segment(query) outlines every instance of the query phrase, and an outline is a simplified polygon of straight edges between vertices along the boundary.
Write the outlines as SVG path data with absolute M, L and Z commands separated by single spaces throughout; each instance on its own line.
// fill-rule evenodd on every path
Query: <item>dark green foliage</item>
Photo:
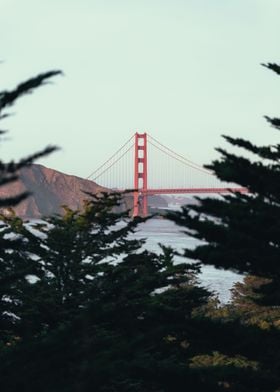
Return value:
M 16 293 L 18 286 L 22 284 L 25 280 L 25 276 L 32 271 L 32 264 L 30 261 L 29 257 L 26 257 L 25 244 L 19 236 L 15 236 L 14 232 L 19 230 L 21 223 L 20 219 L 14 217 L 11 225 L 7 222 L 7 218 L 1 216 L 2 220 L 0 242 L 0 324 L 0 343 L 6 343 L 17 336 L 14 332 L 14 323 L 15 319 L 14 314 L 14 309 L 17 305 Z M 13 238 L 8 237 L 13 236 Z
M 192 317 L 193 310 L 206 303 L 210 293 L 194 285 L 196 268 L 186 264 L 174 264 L 172 250 L 163 246 L 161 256 L 141 250 L 142 241 L 133 240 L 128 237 L 136 229 L 137 221 L 127 220 L 128 213 L 114 213 L 114 207 L 121 202 L 121 194 L 104 194 L 100 197 L 93 195 L 81 212 L 66 209 L 65 215 L 48 218 L 44 222 L 33 226 L 38 232 L 30 235 L 30 228 L 20 224 L 13 229 L 25 238 L 30 257 L 37 266 L 33 273 L 39 280 L 19 282 L 14 291 L 18 305 L 13 309 L 17 319 L 14 323 L 14 329 L 17 340 L 12 338 L 0 356 L 2 381 L 7 390 L 15 391 L 23 385 L 30 390 L 53 391 L 115 391 L 174 391 L 174 378 L 178 384 L 177 389 L 201 384 L 195 373 L 188 366 L 188 360 L 201 353 L 202 346 L 200 342 L 205 334 L 207 322 L 198 328 L 201 322 Z M 11 375 L 15 368 L 20 369 L 15 380 Z M 14 225 L 13 219 L 5 224 Z
M 197 260 L 198 264 L 174 263 L 174 251 L 164 246 L 160 255 L 142 250 L 143 242 L 130 238 L 140 221 L 130 220 L 127 212 L 120 212 L 122 195 L 115 193 L 88 195 L 82 211 L 74 211 L 66 207 L 64 216 L 49 217 L 38 223 L 27 224 L 14 215 L 1 217 L 2 223 L 0 257 L 1 290 L 0 313 L 0 368 L 1 390 L 9 392 L 25 391 L 58 392 L 162 392 L 185 391 L 278 392 L 280 385 L 280 347 L 279 307 L 269 307 L 255 302 L 272 300 L 277 303 L 279 275 L 279 164 L 280 146 L 257 147 L 245 140 L 226 137 L 228 143 L 245 149 L 263 159 L 256 163 L 221 150 L 222 158 L 211 166 L 221 179 L 241 184 L 250 190 L 251 195 L 230 195 L 221 200 L 204 199 L 199 206 L 184 209 L 182 214 L 176 214 L 171 217 L 185 228 L 186 232 L 205 242 L 194 251 L 186 251 L 186 255 Z M 254 275 L 234 287 L 232 303 L 222 306 L 204 289 L 197 285 L 196 276 L 200 261 L 219 267 Z M 277 128 L 279 124 L 277 118 L 267 120 Z M 266 66 L 280 73 L 275 63 Z
M 220 332 L 220 339 L 217 343 L 217 348 L 213 353 L 194 356 L 192 366 L 205 371 L 204 376 L 210 372 L 212 378 L 221 377 L 224 389 L 233 390 L 274 391 L 279 390 L 280 336 L 279 332 L 280 306 L 280 184 L 280 144 L 269 146 L 257 146 L 247 140 L 225 136 L 225 140 L 233 146 L 246 150 L 248 156 L 254 156 L 252 160 L 218 148 L 222 158 L 207 166 L 222 180 L 248 188 L 249 194 L 234 194 L 217 199 L 211 198 L 201 199 L 199 205 L 185 207 L 181 213 L 175 213 L 169 217 L 185 228 L 187 234 L 204 242 L 194 250 L 186 250 L 185 255 L 197 262 L 245 274 L 244 282 L 236 284 L 233 290 L 232 303 L 222 306 L 216 301 L 211 300 L 206 307 L 200 308 L 199 313 L 211 318 Z M 279 129 L 280 119 L 265 117 L 274 128 Z M 275 64 L 264 65 L 279 74 L 280 67 Z
M 24 300 L 22 309 L 27 314 L 18 316 L 22 318 L 22 322 L 33 323 L 28 318 L 28 314 L 32 319 L 36 314 L 36 322 L 32 329 L 39 331 L 56 328 L 60 325 L 72 319 L 82 311 L 88 308 L 90 299 L 100 290 L 98 276 L 103 274 L 124 252 L 128 255 L 140 248 L 142 241 L 129 240 L 127 235 L 134 231 L 138 221 L 123 221 L 129 217 L 127 213 L 116 213 L 112 210 L 121 203 L 123 197 L 119 194 L 104 194 L 100 196 L 91 195 L 92 199 L 85 202 L 83 212 L 75 211 L 65 207 L 65 216 L 54 216 L 47 218 L 42 222 L 32 225 L 32 234 L 29 228 L 25 227 L 24 237 L 30 242 L 30 250 L 36 258 L 39 270 L 36 275 L 37 282 L 26 287 L 22 293 L 31 309 L 27 309 Z
M 9 219 L 1 214 L 0 237 L 0 342 L 6 342 L 17 338 L 13 331 L 15 319 L 13 311 L 18 304 L 16 293 L 19 285 L 24 285 L 26 281 L 26 275 L 33 273 L 34 267 L 34 262 L 30 258 L 26 246 L 27 245 L 20 233 L 22 229 L 22 223 L 20 219 L 12 215 Z M 0 121 L 6 118 L 10 115 L 5 110 L 13 105 L 17 99 L 27 94 L 32 93 L 34 89 L 43 85 L 52 77 L 62 73 L 59 71 L 51 71 L 39 75 L 20 84 L 13 90 L 0 92 Z M 6 185 L 10 184 L 18 179 L 18 171 L 23 168 L 31 164 L 33 161 L 54 151 L 56 148 L 51 146 L 42 150 L 16 162 L 12 161 L 8 163 L 0 162 L 0 187 Z M 0 208 L 14 206 L 24 199 L 28 196 L 28 191 L 20 194 L 0 198 Z M 1 136 L 6 132 L 0 131 Z M 15 236 L 15 232 L 20 234 Z
M 25 223 L 10 211 L 9 215 L 1 215 L 0 247 L 0 367 L 1 391 L 74 391 L 152 391 L 173 390 L 175 377 L 178 389 L 199 384 L 198 377 L 189 375 L 187 359 L 200 353 L 200 347 L 190 343 L 199 341 L 197 322 L 192 319 L 192 310 L 205 303 L 210 294 L 206 291 L 193 285 L 196 268 L 184 264 L 174 265 L 172 250 L 162 247 L 162 255 L 157 255 L 141 250 L 142 241 L 135 241 L 128 237 L 136 228 L 138 221 L 127 220 L 128 213 L 115 213 L 121 203 L 121 194 L 103 194 L 100 198 L 90 194 L 91 199 L 85 203 L 83 211 L 73 211 L 65 207 L 65 215 L 52 217 L 33 225 Z M 0 118 L 4 119 L 8 115 L 2 111 L 11 106 L 17 98 L 32 91 L 60 71 L 54 71 L 37 76 L 19 85 L 14 91 L 5 91 L 0 94 Z M 0 163 L 0 186 L 17 180 L 18 170 L 31 164 L 33 160 L 53 151 L 53 146 L 18 162 Z M 15 205 L 26 197 L 27 193 L 1 199 L 0 207 Z
M 5 391 L 90 391 L 174 391 L 195 390 L 220 391 L 224 390 L 261 392 L 274 390 L 278 380 L 269 369 L 268 364 L 271 359 L 266 352 L 269 340 L 263 331 L 253 326 L 249 331 L 234 318 L 228 321 L 207 315 L 201 310 L 209 298 L 209 292 L 195 285 L 196 267 L 184 263 L 175 265 L 172 250 L 163 246 L 161 255 L 141 250 L 142 241 L 131 240 L 128 235 L 136 229 L 137 221 L 125 221 L 127 213 L 114 213 L 114 204 L 120 202 L 121 194 L 105 194 L 85 203 L 85 209 L 80 212 L 67 209 L 64 217 L 52 217 L 37 225 L 35 235 L 15 216 L 5 224 L 24 238 L 30 259 L 37 266 L 32 273 L 40 279 L 32 283 L 29 279 L 17 283 L 12 292 L 18 305 L 12 309 L 17 318 L 13 325 L 13 333 L 0 352 L 0 378 Z M 272 331 L 274 341 L 279 342 L 278 331 Z M 261 342 L 252 352 L 251 346 L 257 339 Z M 17 378 L 11 376 L 17 368 Z
M 280 308 L 277 306 L 265 306 L 258 303 L 262 301 L 262 295 L 263 287 L 264 287 L 271 282 L 267 279 L 253 276 L 246 276 L 243 282 L 236 283 L 232 290 L 232 303 L 226 306 L 229 313 L 229 317 L 235 317 L 241 319 L 242 323 L 252 325 L 256 325 L 263 329 L 268 329 L 275 328 L 280 329 Z
M 213 378 L 216 371 L 220 371 L 217 367 L 218 362 L 225 368 L 220 374 L 227 383 L 230 379 L 232 384 L 237 384 L 241 390 L 257 390 L 278 391 L 280 383 L 280 350 L 278 349 L 280 344 L 280 311 L 279 307 L 259 305 L 258 302 L 262 295 L 259 289 L 264 285 L 268 283 L 267 279 L 253 276 L 246 276 L 243 283 L 236 283 L 233 288 L 232 302 L 222 305 L 215 301 L 211 301 L 204 307 L 198 310 L 200 313 L 211 318 L 220 331 L 219 352 L 211 355 L 201 355 L 194 358 L 194 365 L 205 366 L 208 373 L 210 368 L 214 369 Z M 242 373 L 237 372 L 233 373 L 231 367 L 236 365 Z M 242 376 L 245 367 L 249 372 L 243 380 Z M 256 366 L 251 377 L 249 369 L 253 369 L 252 365 Z M 220 355 L 220 352 L 226 353 L 226 356 Z
M 269 279 L 270 283 L 262 286 L 263 296 L 261 300 L 280 305 L 280 292 L 279 288 L 280 276 L 280 186 L 280 145 L 259 147 L 246 140 L 224 136 L 231 145 L 239 147 L 255 155 L 256 159 L 252 160 L 228 152 L 223 149 L 218 149 L 222 156 L 221 160 L 216 160 L 209 166 L 221 180 L 237 183 L 247 188 L 250 193 L 226 196 L 222 199 L 202 199 L 200 205 L 184 209 L 182 214 L 176 214 L 173 218 L 178 224 L 188 227 L 188 231 L 198 238 L 206 242 L 193 251 L 186 251 L 186 256 L 199 260 L 205 264 L 211 264 L 219 268 L 224 268 L 243 273 L 247 273 Z M 275 128 L 279 129 L 279 119 L 275 118 L 268 120 Z M 279 67 L 275 64 L 268 64 L 267 67 L 279 73 Z M 190 210 L 195 211 L 195 215 L 191 214 Z

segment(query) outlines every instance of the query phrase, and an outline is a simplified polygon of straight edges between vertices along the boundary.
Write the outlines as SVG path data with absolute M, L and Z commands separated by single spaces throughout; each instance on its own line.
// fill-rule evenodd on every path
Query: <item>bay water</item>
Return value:
M 166 219 L 151 219 L 146 222 L 139 225 L 137 232 L 132 236 L 138 239 L 145 238 L 146 240 L 144 248 L 151 251 L 158 252 L 161 250 L 159 244 L 160 243 L 166 246 L 170 246 L 181 253 L 185 248 L 192 249 L 196 247 L 199 243 L 199 241 L 190 237 L 183 233 L 183 228 Z M 229 271 L 218 269 L 211 266 L 203 266 L 199 275 L 199 283 L 217 294 L 221 302 L 225 303 L 229 301 L 231 292 L 230 291 L 234 283 L 242 280 L 242 276 Z M 190 262 L 186 258 L 178 257 L 178 261 Z

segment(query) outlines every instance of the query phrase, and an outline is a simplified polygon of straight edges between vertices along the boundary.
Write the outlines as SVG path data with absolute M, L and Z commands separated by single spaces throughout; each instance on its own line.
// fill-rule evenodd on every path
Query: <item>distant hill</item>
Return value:
M 72 209 L 78 209 L 82 206 L 83 202 L 88 197 L 82 192 L 96 193 L 108 190 L 92 181 L 83 179 L 72 175 L 68 175 L 52 169 L 37 164 L 33 164 L 28 168 L 23 169 L 20 173 L 20 180 L 16 182 L 0 188 L 0 197 L 15 195 L 24 191 L 28 191 L 33 194 L 14 208 L 17 214 L 24 218 L 36 218 L 62 212 L 61 205 L 66 205 Z

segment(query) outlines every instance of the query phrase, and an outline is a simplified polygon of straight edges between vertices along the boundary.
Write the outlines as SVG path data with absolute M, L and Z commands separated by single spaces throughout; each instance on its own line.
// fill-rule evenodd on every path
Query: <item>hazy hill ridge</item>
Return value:
M 0 192 L 0 196 L 4 197 L 27 191 L 33 194 L 14 208 L 19 216 L 26 218 L 39 218 L 44 216 L 62 212 L 61 205 L 66 205 L 73 209 L 77 209 L 81 207 L 84 201 L 87 197 L 83 192 L 96 193 L 108 190 L 95 183 L 95 182 L 71 175 L 66 174 L 37 164 L 33 164 L 28 168 L 23 169 L 20 173 L 20 180 L 6 186 L 1 187 Z

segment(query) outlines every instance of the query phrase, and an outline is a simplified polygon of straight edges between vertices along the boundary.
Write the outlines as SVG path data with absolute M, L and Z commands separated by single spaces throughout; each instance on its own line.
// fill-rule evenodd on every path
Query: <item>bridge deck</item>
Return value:
M 235 188 L 181 188 L 159 189 L 147 189 L 146 191 L 140 190 L 141 193 L 146 195 L 167 194 L 220 194 L 241 193 L 248 193 L 248 189 L 246 188 L 241 187 L 237 187 Z

